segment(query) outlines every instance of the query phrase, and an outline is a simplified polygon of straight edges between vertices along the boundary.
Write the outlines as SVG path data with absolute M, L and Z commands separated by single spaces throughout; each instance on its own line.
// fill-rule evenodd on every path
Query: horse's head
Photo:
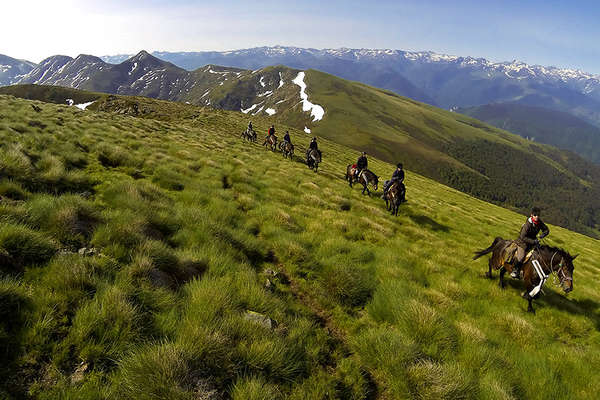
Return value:
M 374 177 L 374 186 L 373 184 L 374 190 L 378 190 L 378 178 L 375 174 Z
M 558 266 L 557 274 L 559 278 L 561 286 L 565 293 L 568 293 L 573 290 L 573 269 L 574 271 L 573 261 L 578 255 L 572 256 L 568 253 L 564 251 L 560 252 L 561 259 Z

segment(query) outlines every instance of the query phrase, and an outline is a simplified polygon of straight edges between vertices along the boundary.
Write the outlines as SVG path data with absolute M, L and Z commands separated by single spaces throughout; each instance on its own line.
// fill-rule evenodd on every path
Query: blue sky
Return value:
M 0 5 L 0 11 L 7 16 L 0 25 L 0 53 L 37 62 L 50 55 L 63 54 L 74 56 L 81 53 L 100 55 L 136 52 L 140 50 L 182 51 L 227 50 L 277 44 L 319 48 L 355 47 L 360 48 L 389 48 L 405 50 L 426 50 L 455 55 L 482 57 L 495 61 L 521 60 L 528 63 L 580 69 L 600 75 L 600 2 L 584 1 L 521 0 L 489 1 L 456 0 L 452 1 L 423 0 L 395 1 L 306 1 L 294 3 L 268 0 L 258 1 L 193 1 L 67 0 L 45 1 L 13 2 Z

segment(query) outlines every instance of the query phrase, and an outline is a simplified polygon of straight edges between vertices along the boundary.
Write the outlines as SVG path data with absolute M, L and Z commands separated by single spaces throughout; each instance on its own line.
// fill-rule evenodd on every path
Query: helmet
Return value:
M 316 137 L 313 137 L 312 140 L 316 140 Z
M 531 210 L 531 214 L 534 215 L 539 216 L 539 215 L 541 211 L 539 207 L 533 207 Z
M 402 163 L 398 163 L 397 166 L 397 168 L 403 168 L 403 164 Z
M 362 154 L 363 155 L 367 155 L 367 153 L 363 151 Z

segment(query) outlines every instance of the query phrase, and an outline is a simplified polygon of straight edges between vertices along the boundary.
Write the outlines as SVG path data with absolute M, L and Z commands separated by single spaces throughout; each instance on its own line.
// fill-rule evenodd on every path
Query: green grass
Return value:
M 473 251 L 489 246 L 495 236 L 515 237 L 525 217 L 456 191 L 407 170 L 408 201 L 395 218 L 389 216 L 380 198 L 363 196 L 343 180 L 344 167 L 355 158 L 355 152 L 322 138 L 324 165 L 317 175 L 297 159 L 290 161 L 237 137 L 247 122 L 245 114 L 197 109 L 197 117 L 142 118 L 45 104 L 37 114 L 26 101 L 0 95 L 2 152 L 0 254 L 3 260 L 0 283 L 0 343 L 6 361 L 0 369 L 0 393 L 6 398 L 170 398 L 299 399 L 484 399 L 593 398 L 598 390 L 600 355 L 599 277 L 600 247 L 597 240 L 551 225 L 550 243 L 580 255 L 575 262 L 574 291 L 567 297 L 549 281 L 533 315 L 527 313 L 520 282 L 511 281 L 505 291 L 484 277 L 487 261 L 471 261 Z M 103 163 L 97 155 L 116 151 L 132 162 Z M 392 166 L 373 158 L 369 166 L 381 176 L 392 174 Z M 304 132 L 289 129 L 300 150 L 309 142 Z M 248 317 L 257 313 L 269 318 L 270 328 Z M 34 116 L 46 125 L 43 131 L 26 123 Z M 266 130 L 270 120 L 254 118 L 258 130 Z M 95 255 L 81 256 L 77 251 L 82 247 L 97 249 Z

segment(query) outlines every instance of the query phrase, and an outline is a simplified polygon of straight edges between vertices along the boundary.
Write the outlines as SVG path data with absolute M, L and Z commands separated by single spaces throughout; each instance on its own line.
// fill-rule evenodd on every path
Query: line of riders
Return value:
M 561 249 L 545 245 L 540 245 L 540 241 L 549 235 L 549 229 L 540 217 L 541 211 L 539 207 L 533 207 L 530 215 L 522 226 L 518 238 L 514 240 L 507 240 L 497 237 L 489 248 L 475 252 L 474 260 L 493 251 L 493 255 L 489 262 L 489 270 L 485 276 L 492 278 L 492 269 L 500 270 L 500 286 L 504 287 L 503 276 L 505 271 L 510 273 L 511 277 L 518 279 L 524 278 L 526 290 L 522 295 L 529 302 L 528 311 L 533 312 L 532 300 L 538 296 L 547 278 L 555 271 L 558 276 L 559 284 L 567 294 L 573 289 L 573 261 L 576 257 Z M 393 215 L 397 215 L 399 205 L 405 201 L 406 188 L 404 184 L 405 175 L 402 163 L 398 163 L 390 179 L 385 181 L 381 198 L 386 201 L 386 205 Z M 346 177 L 351 187 L 353 183 L 358 182 L 363 185 L 363 193 L 369 193 L 368 185 L 373 186 L 377 191 L 378 177 L 368 169 L 368 161 L 366 152 L 362 152 L 356 163 L 347 166 Z M 310 156 L 318 156 L 318 162 L 321 162 L 321 152 L 318 148 L 317 139 L 313 137 L 306 152 L 307 165 L 316 171 L 314 159 Z M 272 124 L 265 140 L 265 144 L 276 144 L 275 128 Z M 280 146 L 280 150 L 284 146 L 290 146 L 293 154 L 293 145 L 287 130 Z M 253 123 L 249 122 L 247 131 L 242 134 L 251 140 L 252 134 L 256 142 L 256 134 L 252 128 Z
M 274 125 L 272 125 L 269 129 L 263 145 L 268 147 L 273 151 L 279 149 L 285 157 L 293 158 L 295 148 L 291 141 L 289 131 L 286 131 L 282 141 L 278 143 L 278 139 L 275 133 L 276 133 Z M 313 137 L 306 152 L 306 163 L 308 167 L 316 172 L 321 161 L 322 157 L 322 153 L 318 146 L 316 137 Z M 242 132 L 242 137 L 254 142 L 257 140 L 257 135 L 253 128 L 252 122 L 249 121 L 246 131 Z
M 406 188 L 403 182 L 405 176 L 402 163 L 398 163 L 390 179 L 385 181 L 383 193 L 381 198 L 385 200 L 387 209 L 391 211 L 393 215 L 397 215 L 400 204 L 406 202 Z M 355 164 L 348 165 L 346 173 L 346 177 L 351 187 L 353 183 L 358 182 L 363 185 L 363 194 L 370 194 L 369 185 L 373 186 L 377 191 L 378 178 L 375 174 L 368 170 L 368 161 L 366 151 L 362 153 Z M 289 131 L 286 130 L 283 140 L 279 144 L 274 125 L 270 125 L 263 146 L 271 147 L 272 152 L 279 148 L 284 156 L 293 158 L 294 146 L 291 141 Z M 318 147 L 317 138 L 313 137 L 310 142 L 306 154 L 306 162 L 307 166 L 316 172 L 322 156 L 322 152 Z M 249 121 L 246 131 L 242 133 L 242 137 L 252 141 L 256 142 L 257 135 L 253 128 L 252 122 Z

